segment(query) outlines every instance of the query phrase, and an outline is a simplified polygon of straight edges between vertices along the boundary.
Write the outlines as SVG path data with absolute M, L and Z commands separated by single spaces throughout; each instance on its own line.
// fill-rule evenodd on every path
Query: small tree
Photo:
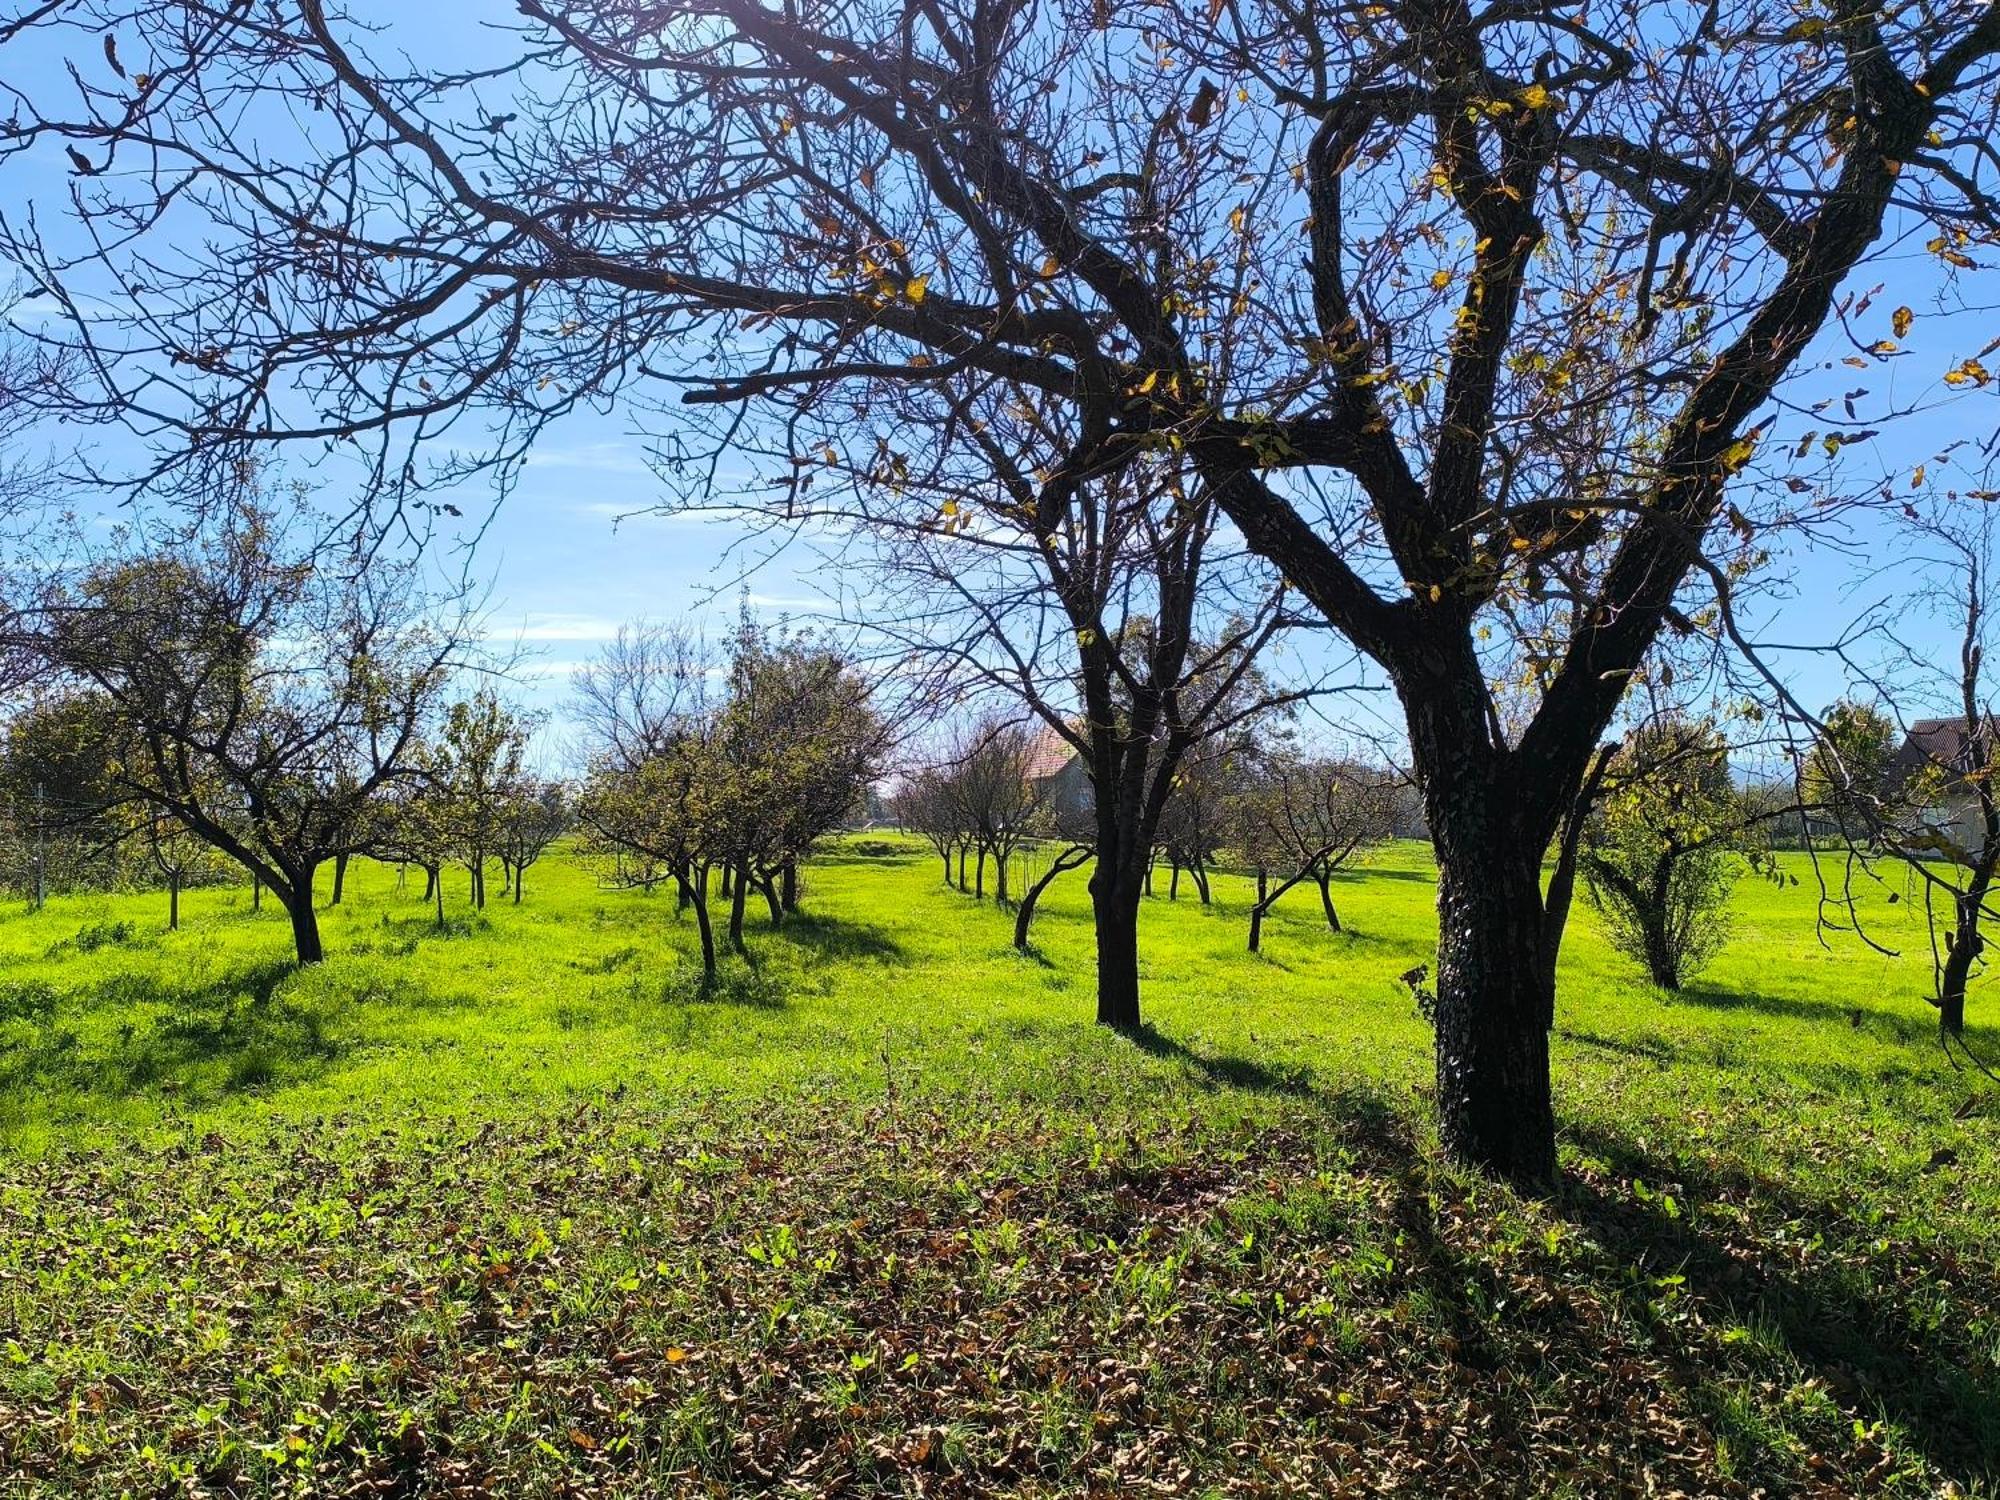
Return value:
M 570 829 L 574 818 L 569 789 L 561 780 L 526 778 L 517 781 L 503 808 L 500 824 L 500 852 L 510 877 L 513 902 L 518 906 L 522 901 L 525 871 L 540 860 L 544 853 Z
M 148 806 L 241 865 L 284 903 L 302 964 L 323 956 L 312 891 L 318 866 L 360 845 L 371 810 L 397 782 L 417 776 L 421 730 L 463 656 L 464 625 L 438 627 L 409 567 L 290 537 L 254 500 L 238 499 L 192 537 L 125 551 L 54 584 L 40 606 L 36 648 L 61 679 L 101 699 L 120 753 L 108 773 L 115 804 Z
M 1644 965 L 1654 984 L 1674 992 L 1720 949 L 1728 932 L 1728 898 L 1742 868 L 1742 813 L 1731 781 L 1727 742 L 1714 723 L 1673 715 L 1653 721 L 1628 735 L 1613 759 L 1596 811 L 1585 828 L 1581 864 L 1589 900 L 1604 918 L 1610 940 L 1620 952 Z
M 1260 952 L 1263 919 L 1282 895 L 1308 877 L 1318 886 L 1328 929 L 1338 934 L 1343 928 L 1330 891 L 1333 875 L 1369 848 L 1390 838 L 1394 809 L 1392 776 L 1348 761 L 1279 755 L 1266 757 L 1240 799 L 1239 824 L 1245 855 L 1257 873 L 1258 898 L 1252 907 L 1248 944 L 1250 952 Z

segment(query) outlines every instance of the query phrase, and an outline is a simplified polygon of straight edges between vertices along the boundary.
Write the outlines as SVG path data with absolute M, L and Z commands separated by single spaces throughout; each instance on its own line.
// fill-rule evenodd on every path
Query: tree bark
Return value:
M 1257 899 L 1251 910 L 1248 940 L 1248 952 L 1255 953 L 1260 951 L 1262 921 L 1270 902 L 1268 872 L 1261 865 L 1256 872 L 1257 890 Z
M 512 902 L 517 906 L 521 904 L 526 862 L 522 861 L 515 864 L 512 871 Z
M 171 874 L 169 878 L 170 908 L 169 917 L 169 931 L 177 931 L 179 926 L 180 880 L 178 874 Z
M 1439 943 L 1435 1042 L 1440 1130 L 1446 1150 L 1457 1160 L 1526 1185 L 1547 1185 L 1555 1176 L 1555 1147 L 1547 1036 L 1553 1013 L 1553 991 L 1544 950 L 1545 920 L 1539 858 L 1547 840 L 1528 827 L 1486 765 L 1454 779 L 1435 770 L 1425 779 L 1432 831 L 1438 858 Z
M 1331 871 L 1322 868 L 1316 873 L 1316 877 L 1326 919 L 1331 932 L 1338 934 L 1344 931 L 1339 915 L 1330 895 Z
M 996 901 L 1003 905 L 1008 903 L 1010 895 L 1008 879 L 1008 853 L 1004 850 L 996 848 L 994 853 L 996 880 L 995 895 Z
M 728 883 L 731 904 L 728 931 L 730 945 L 737 954 L 747 957 L 747 948 L 743 932 L 747 890 L 747 877 L 742 870 L 725 866 L 725 878 Z
M 1182 867 L 1178 860 L 1170 860 L 1169 901 L 1177 901 L 1179 884 L 1181 879 Z
M 717 970 L 716 945 L 708 908 L 706 890 L 706 872 L 702 871 L 699 885 L 677 872 L 676 879 L 682 904 L 693 908 L 698 929 L 705 980 L 713 980 Z
M 344 882 L 350 855 L 346 851 L 335 855 L 333 879 L 330 904 L 336 907 L 342 904 L 344 893 Z
M 984 882 L 988 851 L 983 843 L 978 851 L 975 867 L 975 899 L 983 900 L 985 895 Z
M 1212 904 L 1211 886 L 1208 872 L 1204 863 L 1196 862 L 1191 868 L 1202 906 L 1206 907 Z
M 1090 882 L 1097 947 L 1097 1023 L 1130 1032 L 1142 1025 L 1138 965 L 1137 921 L 1144 885 L 1144 869 L 1115 870 L 1101 861 Z
M 436 864 L 427 864 L 423 866 L 426 877 L 426 883 L 423 895 L 424 900 L 429 901 L 438 896 L 437 888 L 440 878 L 440 866 Z
M 768 877 L 760 879 L 759 887 L 767 902 L 771 928 L 776 929 L 782 926 L 784 914 L 782 902 L 775 879 Z
M 252 908 L 253 912 L 260 912 L 263 890 L 263 882 L 261 877 L 253 872 L 253 895 Z
M 788 859 L 782 865 L 780 875 L 780 899 L 783 912 L 794 913 L 799 909 L 800 892 L 798 870 L 796 860 Z
M 323 950 L 314 907 L 311 872 L 307 871 L 299 880 L 286 903 L 292 928 L 297 958 L 300 964 L 312 964 L 322 961 Z

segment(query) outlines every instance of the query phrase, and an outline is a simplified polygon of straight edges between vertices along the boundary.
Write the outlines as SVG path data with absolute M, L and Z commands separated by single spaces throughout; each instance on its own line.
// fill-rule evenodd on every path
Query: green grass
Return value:
M 1299 1493 L 1402 1487 L 1411 1493 L 1994 1493 L 2000 1474 L 2000 1100 L 1936 1049 L 1918 933 L 1900 906 L 1875 905 L 1908 957 L 1817 936 L 1812 886 L 1741 885 L 1734 939 L 1700 982 L 1673 1000 L 1644 987 L 1580 909 L 1564 954 L 1555 1053 L 1565 1188 L 1534 1202 L 1445 1168 L 1430 1137 L 1428 1031 L 1394 976 L 1431 955 L 1434 887 L 1424 853 L 1400 847 L 1336 887 L 1349 934 L 1326 933 L 1311 888 L 1286 898 L 1255 957 L 1244 952 L 1247 883 L 1222 878 L 1216 908 L 1155 898 L 1142 916 L 1148 1031 L 1126 1039 L 1091 1025 L 1089 912 L 1080 875 L 1051 890 L 1028 958 L 1012 952 L 1007 915 L 945 889 L 927 853 L 875 838 L 837 845 L 808 869 L 804 913 L 704 988 L 670 896 L 600 890 L 583 865 L 554 859 L 530 872 L 526 905 L 451 910 L 445 933 L 388 868 L 356 866 L 345 906 L 323 914 L 328 963 L 292 970 L 283 918 L 232 887 L 191 892 L 172 936 L 158 895 L 66 898 L 0 923 L 0 1489 L 54 1494 Z M 2000 1056 L 2000 1030 L 1975 1025 L 1974 1047 Z

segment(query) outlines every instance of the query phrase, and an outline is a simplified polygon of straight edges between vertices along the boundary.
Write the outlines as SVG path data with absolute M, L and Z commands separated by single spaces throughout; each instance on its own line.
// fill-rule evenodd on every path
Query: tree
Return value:
M 590 755 L 575 809 L 587 849 L 612 856 L 613 878 L 625 884 L 652 884 L 644 871 L 657 864 L 675 881 L 682 908 L 695 912 L 705 980 L 717 974 L 717 951 L 709 908 L 709 870 L 715 854 L 726 781 L 717 747 L 717 712 L 706 694 L 711 655 L 690 631 L 655 622 L 626 627 L 573 677 L 577 713 Z
M 526 872 L 572 827 L 573 811 L 569 789 L 561 780 L 528 777 L 517 781 L 501 813 L 499 849 L 510 876 L 514 904 L 521 905 Z
M 1798 770 L 1798 792 L 1800 803 L 1832 817 L 1843 833 L 1866 838 L 1873 823 L 1879 822 L 1885 799 L 1896 795 L 1891 763 L 1900 740 L 1895 722 L 1878 707 L 1863 701 L 1844 699 L 1830 706 L 1821 718 L 1820 727 Z
M 1047 434 L 1010 501 L 1034 537 L 1088 526 L 1079 495 L 1160 462 L 1197 507 L 1211 506 L 1395 686 L 1440 870 L 1436 1049 L 1441 1140 L 1457 1159 L 1534 1184 L 1556 1168 L 1547 1046 L 1554 927 L 1539 874 L 1631 682 L 1664 629 L 1704 628 L 1678 599 L 1691 581 L 1729 586 L 1779 537 L 1825 519 L 1782 484 L 1731 484 L 1750 467 L 1837 459 L 1868 427 L 1781 434 L 1776 397 L 1810 367 L 1821 330 L 1869 305 L 1842 292 L 1894 223 L 1953 278 L 2000 228 L 1990 188 L 2000 9 L 1964 0 L 1780 18 L 1757 0 L 1672 9 L 1626 0 L 1583 14 L 1562 6 L 1228 4 L 1120 14 L 1112 6 L 827 4 L 808 13 L 728 0 L 681 9 L 525 0 L 517 54 L 487 67 L 376 65 L 356 29 L 314 2 L 280 13 L 149 0 L 94 0 L 35 11 L 7 46 L 117 32 L 200 89 L 25 67 L 11 154 L 75 151 L 87 250 L 65 259 L 19 219 L 6 244 L 72 312 L 95 377 L 75 394 L 80 419 L 134 417 L 162 439 L 141 481 L 185 491 L 269 438 L 356 436 L 387 489 L 420 475 L 411 449 L 467 409 L 492 422 L 493 442 L 466 465 L 517 466 L 537 430 L 581 402 L 656 391 L 692 406 L 662 437 L 667 475 L 704 494 L 723 455 L 760 454 L 781 494 L 838 475 L 891 491 L 910 470 L 976 472 L 993 407 L 1023 398 Z M 1096 746 L 1101 1018 L 1136 1023 L 1135 894 L 1152 839 L 1123 809 L 1153 809 L 1151 720 L 1178 691 L 1180 672 L 1153 679 L 1139 729 Z M 186 246 L 202 212 L 213 248 L 159 283 L 152 241 Z M 1891 357 L 1911 315 L 1885 309 L 1862 363 Z M 114 330 L 93 302 L 139 282 L 147 296 Z M 315 124 L 276 147 L 264 120 L 292 106 Z M 1528 684 L 1528 706 L 1503 726 L 1494 681 Z
M 1713 723 L 1675 716 L 1652 720 L 1630 733 L 1610 763 L 1606 789 L 1584 832 L 1582 867 L 1589 899 L 1604 918 L 1613 947 L 1644 966 L 1653 983 L 1674 992 L 1718 951 L 1728 935 L 1728 897 L 1742 868 L 1742 810 L 1732 782 L 1727 741 Z
M 323 956 L 314 903 L 314 875 L 322 864 L 358 846 L 370 807 L 398 782 L 415 776 L 422 728 L 464 655 L 465 626 L 426 623 L 449 614 L 419 592 L 408 569 L 290 534 L 253 501 L 239 498 L 194 535 L 149 546 L 140 541 L 53 583 L 38 610 L 36 647 L 60 680 L 94 696 L 108 720 L 117 758 L 106 770 L 112 805 L 150 808 L 244 867 L 284 903 L 301 964 Z
M 486 869 L 489 858 L 503 847 L 508 810 L 521 791 L 522 762 L 529 730 L 527 720 L 505 707 L 491 687 L 481 687 L 471 698 L 454 701 L 445 711 L 429 761 L 428 773 L 440 794 L 444 841 L 466 865 L 470 875 L 472 907 L 483 911 L 486 903 Z

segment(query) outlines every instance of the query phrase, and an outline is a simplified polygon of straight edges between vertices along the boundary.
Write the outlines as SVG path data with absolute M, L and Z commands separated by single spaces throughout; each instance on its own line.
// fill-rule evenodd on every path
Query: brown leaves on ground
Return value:
M 1881 1374 L 1832 1357 L 1792 1315 L 1825 1257 L 1783 1208 L 1745 1188 L 1690 1201 L 1594 1160 L 1553 1205 L 1446 1175 L 1381 1110 L 1296 1107 L 1255 1125 L 1153 1120 L 1131 1130 L 983 1103 L 924 1112 L 684 1103 L 669 1114 L 619 1102 L 514 1124 L 419 1121 L 389 1133 L 332 1122 L 288 1136 L 17 1162 L 0 1179 L 0 1488 L 70 1494 L 580 1495 L 1529 1494 L 1856 1494 L 1974 1474 L 1995 1457 L 1942 1406 L 1904 1403 L 1905 1426 L 1883 1426 Z M 1954 1266 L 1964 1296 L 1993 1298 L 1993 1273 Z

